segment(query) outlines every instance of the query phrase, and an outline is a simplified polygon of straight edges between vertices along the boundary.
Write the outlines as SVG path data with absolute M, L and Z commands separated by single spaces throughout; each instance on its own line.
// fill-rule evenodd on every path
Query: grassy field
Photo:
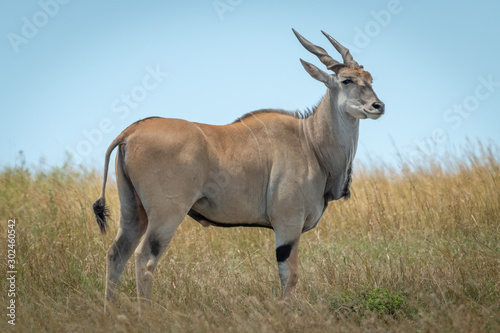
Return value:
M 117 231 L 119 205 L 115 186 L 111 180 L 107 193 L 114 220 L 107 235 L 101 237 L 91 209 L 92 203 L 100 196 L 102 173 L 65 167 L 38 172 L 21 167 L 4 169 L 0 174 L 0 199 L 2 266 L 0 274 L 2 289 L 0 300 L 3 311 L 0 331 L 35 332 L 335 332 L 367 331 L 373 332 L 500 332 L 500 168 L 498 146 L 461 153 L 416 169 L 405 166 L 397 172 L 382 164 L 374 169 L 357 165 L 350 200 L 331 203 L 317 228 L 303 235 L 300 248 L 300 278 L 295 296 L 287 302 L 281 302 L 273 235 L 271 230 L 248 228 L 204 228 L 189 218 L 181 225 L 155 274 L 152 309 L 138 321 L 133 259 L 129 262 L 121 281 L 117 311 L 107 316 L 103 313 L 105 253 Z M 8 288 L 7 273 L 7 220 L 16 217 L 16 326 L 7 324 Z

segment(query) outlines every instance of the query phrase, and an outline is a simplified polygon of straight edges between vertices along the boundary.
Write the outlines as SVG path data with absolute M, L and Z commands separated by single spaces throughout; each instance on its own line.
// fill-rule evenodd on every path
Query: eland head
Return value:
M 292 30 L 302 45 L 309 51 L 318 57 L 323 64 L 335 74 L 329 74 L 323 71 L 312 64 L 300 59 L 301 63 L 309 74 L 317 80 L 324 83 L 330 90 L 335 91 L 338 96 L 339 109 L 358 119 L 377 119 L 385 112 L 385 105 L 377 96 L 372 88 L 372 75 L 367 71 L 354 60 L 349 50 L 338 42 L 332 37 L 323 31 L 322 32 L 341 55 L 344 63 L 336 61 L 322 48 L 310 42 L 293 29 Z

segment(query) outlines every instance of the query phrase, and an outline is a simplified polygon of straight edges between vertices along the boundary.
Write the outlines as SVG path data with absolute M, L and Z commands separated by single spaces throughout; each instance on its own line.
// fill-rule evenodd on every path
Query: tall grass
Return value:
M 0 331 L 13 330 L 21 332 L 129 332 L 142 331 L 165 332 L 224 332 L 425 331 L 435 332 L 450 331 L 500 331 L 500 168 L 498 147 L 480 147 L 461 156 L 453 156 L 421 166 L 403 165 L 399 171 L 383 165 L 374 168 L 358 167 L 355 172 L 351 200 L 331 202 L 318 227 L 302 236 L 300 247 L 300 276 L 297 292 L 289 302 L 281 302 L 272 230 L 250 228 L 203 228 L 189 218 L 181 225 L 155 274 L 153 290 L 153 307 L 139 320 L 137 313 L 133 259 L 129 263 L 120 283 L 117 310 L 108 316 L 103 314 L 105 253 L 117 231 L 119 204 L 115 185 L 108 186 L 107 199 L 115 219 L 107 236 L 101 236 L 90 207 L 100 194 L 102 174 L 66 167 L 34 172 L 23 167 L 5 168 L 0 174 L 1 249 L 7 253 L 7 218 L 16 217 L 17 263 L 17 315 L 15 328 L 7 323 L 7 317 L 2 315 Z M 0 299 L 3 309 L 8 305 L 5 254 L 0 277 L 2 288 Z

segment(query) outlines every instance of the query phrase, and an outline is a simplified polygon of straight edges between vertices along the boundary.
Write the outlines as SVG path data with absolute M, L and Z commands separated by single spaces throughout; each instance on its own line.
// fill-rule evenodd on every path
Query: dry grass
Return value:
M 182 224 L 157 270 L 153 290 L 153 306 L 140 322 L 136 310 L 134 268 L 131 260 L 121 281 L 118 311 L 108 316 L 103 315 L 105 253 L 117 230 L 115 220 L 108 235 L 101 237 L 90 207 L 99 195 L 102 178 L 101 174 L 65 167 L 44 172 L 31 172 L 22 167 L 5 169 L 0 174 L 1 249 L 6 250 L 6 221 L 8 217 L 17 217 L 17 317 L 15 330 L 21 332 L 129 332 L 142 331 L 165 332 L 222 332 L 429 331 L 500 332 L 500 166 L 497 147 L 479 147 L 460 158 L 451 156 L 444 161 L 417 168 L 404 167 L 402 172 L 395 172 L 384 165 L 373 169 L 357 167 L 352 188 L 352 200 L 331 203 L 318 227 L 302 236 L 300 251 L 300 279 L 295 297 L 286 303 L 279 300 L 279 284 L 272 231 L 252 228 L 203 228 L 189 218 Z M 111 181 L 107 197 L 116 221 L 118 214 L 117 192 Z M 0 274 L 3 293 L 0 297 L 2 307 L 8 305 L 5 263 Z M 12 329 L 3 314 L 0 331 Z

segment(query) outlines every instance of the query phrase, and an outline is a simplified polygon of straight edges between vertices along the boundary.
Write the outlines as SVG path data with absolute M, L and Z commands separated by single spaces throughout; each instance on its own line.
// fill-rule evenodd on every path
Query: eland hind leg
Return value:
M 186 205 L 183 209 L 181 205 L 172 203 L 164 205 L 160 208 L 148 213 L 150 218 L 145 236 L 139 245 L 135 253 L 137 288 L 137 293 L 139 301 L 139 309 L 143 308 L 151 302 L 151 293 L 153 274 L 162 256 L 166 250 L 178 227 L 183 220 L 191 206 Z
M 116 173 L 120 204 L 120 227 L 114 241 L 107 252 L 106 286 L 105 293 L 105 311 L 110 304 L 114 301 L 116 293 L 117 284 L 125 268 L 127 262 L 136 248 L 147 227 L 148 219 L 145 210 L 132 185 L 123 168 L 123 155 L 120 150 L 117 155 L 116 168 Z

